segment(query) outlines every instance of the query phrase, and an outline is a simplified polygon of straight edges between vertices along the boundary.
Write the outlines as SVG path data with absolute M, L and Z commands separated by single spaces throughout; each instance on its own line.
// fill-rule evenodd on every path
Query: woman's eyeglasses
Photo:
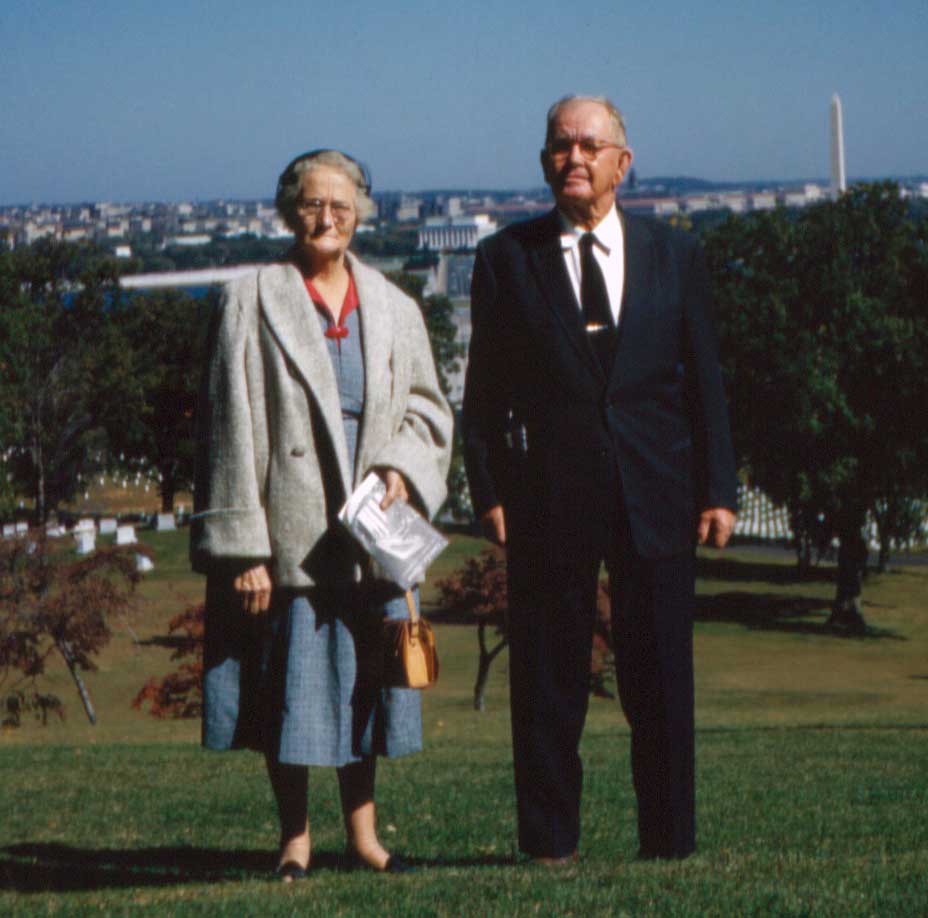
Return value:
M 303 216 L 311 216 L 316 218 L 328 207 L 335 222 L 341 224 L 349 221 L 354 213 L 354 207 L 350 203 L 339 201 L 327 201 L 316 198 L 296 201 L 296 211 Z

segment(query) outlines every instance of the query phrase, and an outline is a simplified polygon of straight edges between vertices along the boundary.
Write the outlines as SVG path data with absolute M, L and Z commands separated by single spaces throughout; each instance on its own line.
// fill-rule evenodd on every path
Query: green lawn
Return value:
M 334 775 L 327 769 L 312 772 L 314 869 L 309 880 L 289 888 L 268 880 L 277 831 L 263 766 L 254 754 L 210 754 L 199 749 L 196 722 L 160 722 L 132 710 L 128 702 L 148 676 L 173 669 L 164 639 L 168 618 L 199 596 L 203 581 L 186 571 L 184 533 L 140 533 L 155 548 L 157 571 L 146 580 L 131 630 L 121 623 L 97 673 L 87 676 L 100 719 L 97 728 L 88 726 L 65 673 L 56 673 L 69 713 L 66 723 L 5 732 L 0 745 L 0 914 L 100 913 L 196 914 L 587 915 L 926 915 L 928 905 L 928 567 L 905 567 L 867 581 L 864 610 L 872 630 L 863 638 L 838 637 L 823 627 L 833 586 L 827 569 L 805 583 L 793 583 L 790 566 L 748 549 L 703 555 L 696 631 L 699 853 L 682 863 L 637 863 L 627 730 L 611 700 L 594 698 L 582 749 L 586 766 L 581 864 L 554 875 L 526 865 L 516 855 L 504 653 L 494 665 L 484 714 L 470 709 L 476 664 L 476 635 L 468 625 L 437 625 L 443 665 L 440 683 L 425 694 L 425 752 L 381 767 L 378 800 L 384 840 L 424 867 L 411 877 L 386 877 L 345 871 Z M 478 543 L 456 538 L 436 573 L 441 577 Z

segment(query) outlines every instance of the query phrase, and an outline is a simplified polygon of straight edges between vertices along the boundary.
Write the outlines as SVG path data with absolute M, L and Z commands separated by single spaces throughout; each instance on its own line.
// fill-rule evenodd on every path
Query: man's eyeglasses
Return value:
M 328 205 L 335 222 L 341 224 L 348 222 L 354 214 L 354 208 L 350 203 L 339 201 L 329 201 L 313 198 L 314 199 L 298 200 L 296 204 L 297 213 L 304 216 L 318 217 Z
M 595 160 L 602 151 L 608 148 L 623 149 L 622 145 L 611 142 L 607 142 L 590 139 L 555 138 L 547 143 L 545 148 L 549 156 L 554 160 L 564 160 L 570 155 L 574 147 L 577 146 L 583 159 L 588 162 Z

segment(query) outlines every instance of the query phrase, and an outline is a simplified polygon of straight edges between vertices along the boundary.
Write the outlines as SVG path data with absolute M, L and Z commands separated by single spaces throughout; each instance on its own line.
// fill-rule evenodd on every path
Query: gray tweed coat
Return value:
M 437 512 L 446 495 L 445 481 L 450 458 L 453 418 L 438 382 L 424 322 L 417 304 L 380 274 L 348 254 L 359 297 L 365 372 L 365 397 L 355 467 L 350 468 L 336 380 L 319 322 L 298 269 L 289 263 L 274 264 L 228 284 L 212 325 L 210 354 L 198 411 L 198 458 L 190 555 L 195 569 L 207 574 L 218 561 L 269 561 L 276 587 L 306 588 L 332 577 L 332 560 L 345 552 L 333 520 L 349 492 L 376 466 L 399 469 L 410 487 L 411 497 L 430 518 Z M 344 578 L 357 580 L 361 573 L 357 565 L 348 565 Z

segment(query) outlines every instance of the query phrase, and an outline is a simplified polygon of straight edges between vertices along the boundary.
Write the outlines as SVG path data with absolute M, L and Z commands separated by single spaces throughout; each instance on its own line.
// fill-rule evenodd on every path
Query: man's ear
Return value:
M 543 148 L 540 152 L 539 156 L 544 178 L 547 184 L 551 184 L 552 177 L 551 170 L 552 166 L 547 151 Z
M 630 168 L 633 160 L 633 151 L 629 148 L 623 148 L 620 152 L 618 160 L 618 164 L 616 174 L 616 186 L 620 185 L 624 177 Z

